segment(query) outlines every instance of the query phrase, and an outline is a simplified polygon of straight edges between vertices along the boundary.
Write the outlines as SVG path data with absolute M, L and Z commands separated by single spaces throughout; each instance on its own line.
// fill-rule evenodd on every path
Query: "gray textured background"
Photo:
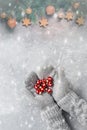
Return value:
M 82 97 L 87 100 L 87 24 L 86 22 L 84 27 L 79 27 L 72 22 L 68 22 L 64 20 L 60 22 L 58 22 L 56 18 L 53 17 L 49 22 L 49 26 L 45 29 L 40 28 L 38 25 L 31 25 L 33 26 L 27 28 L 23 27 L 21 23 L 16 27 L 14 31 L 9 31 L 5 23 L 0 23 L 0 130 L 46 130 L 46 125 L 41 120 L 39 112 L 39 109 L 35 107 L 32 101 L 29 97 L 28 94 L 25 89 L 25 85 L 24 82 L 27 76 L 31 71 L 32 70 L 38 71 L 45 61 L 50 61 L 53 65 L 57 65 L 59 60 L 61 61 L 60 55 L 63 54 L 62 62 L 61 64 L 65 69 L 66 74 L 68 78 L 73 85 L 73 89 Z M 72 130 L 87 130 L 87 127 L 83 127 L 79 124 L 76 121 L 76 120 L 66 115 L 68 122 L 71 124 Z

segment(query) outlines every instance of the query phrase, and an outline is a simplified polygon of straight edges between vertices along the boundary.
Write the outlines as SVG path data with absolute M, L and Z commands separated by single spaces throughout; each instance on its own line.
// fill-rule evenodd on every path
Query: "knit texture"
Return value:
M 78 95 L 73 91 L 70 91 L 67 95 L 58 102 L 59 106 L 64 110 L 69 113 L 70 113 L 71 116 L 76 118 L 80 124 L 85 125 L 87 125 L 87 103 L 84 99 L 80 99 Z
M 26 87 L 30 92 L 32 90 L 37 80 L 39 79 L 36 73 L 35 72 L 31 72 L 25 82 L 26 86 Z
M 60 109 L 56 104 L 53 104 L 49 107 L 48 107 L 43 111 L 41 113 L 42 120 L 47 122 L 48 126 L 48 130 L 70 130 L 70 129 L 65 121 L 64 116 L 63 118 L 62 113 Z

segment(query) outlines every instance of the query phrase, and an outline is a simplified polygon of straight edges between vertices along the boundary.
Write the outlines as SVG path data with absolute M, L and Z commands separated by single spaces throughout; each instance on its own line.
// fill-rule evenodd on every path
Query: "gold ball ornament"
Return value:
M 64 12 L 60 12 L 59 11 L 58 16 L 59 19 L 63 19 L 65 16 Z
M 46 7 L 46 14 L 49 15 L 53 15 L 55 12 L 55 7 L 51 5 L 50 5 Z
M 25 11 L 26 14 L 31 14 L 32 13 L 32 9 L 31 8 L 27 8 Z
M 3 19 L 7 18 L 6 17 L 6 13 L 4 12 L 0 14 L 0 17 Z
M 16 27 L 16 19 L 12 18 L 11 18 L 7 21 L 7 25 L 12 29 Z
M 78 9 L 80 6 L 80 2 L 75 2 L 73 5 L 74 9 Z

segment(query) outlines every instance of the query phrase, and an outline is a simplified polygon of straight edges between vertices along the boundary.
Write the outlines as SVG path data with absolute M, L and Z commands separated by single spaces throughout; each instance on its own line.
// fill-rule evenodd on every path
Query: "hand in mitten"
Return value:
M 26 87 L 29 91 L 33 99 L 36 101 L 39 108 L 42 109 L 46 108 L 48 106 L 53 104 L 54 103 L 53 99 L 49 94 L 45 93 L 41 94 L 41 91 L 39 89 L 35 90 L 35 87 L 34 89 L 36 83 L 39 81 L 39 78 L 37 74 L 35 72 L 31 72 L 31 73 L 28 77 L 26 81 L 25 80 Z M 51 66 L 49 67 L 48 67 L 44 70 L 42 67 L 40 74 L 38 75 L 41 75 L 40 78 L 43 79 L 48 77 L 46 76 L 49 76 L 51 72 L 52 72 L 54 68 Z
M 53 89 L 53 96 L 54 98 L 57 102 L 61 100 L 70 90 L 71 85 L 65 76 L 65 73 L 63 68 L 59 67 L 57 70 L 58 73 L 56 77 L 55 75 L 55 81 Z
M 32 72 L 26 81 L 26 86 L 32 96 L 37 103 L 39 108 L 40 108 L 41 112 L 41 116 L 43 120 L 47 121 L 49 128 L 49 130 L 70 130 L 66 122 L 65 121 L 64 117 L 62 115 L 61 111 L 56 103 L 55 103 L 53 98 L 52 95 L 48 94 L 49 93 L 44 93 L 41 95 L 36 94 L 34 87 L 34 86 L 39 78 L 38 77 L 36 73 L 34 72 Z M 40 74 L 41 76 L 41 78 L 47 78 L 48 76 L 55 75 L 56 73 L 55 69 L 51 66 L 48 66 L 50 67 L 46 67 L 44 70 L 43 67 Z
M 71 87 L 71 85 L 65 76 L 64 72 L 65 71 L 59 68 L 58 72 L 59 78 L 58 83 L 56 83 L 55 87 L 54 85 L 53 96 L 54 98 L 57 102 L 60 107 L 67 112 L 73 117 L 77 119 L 79 123 L 83 125 L 87 125 L 87 103 L 84 99 L 80 99 L 80 98 L 74 91 L 70 89 Z

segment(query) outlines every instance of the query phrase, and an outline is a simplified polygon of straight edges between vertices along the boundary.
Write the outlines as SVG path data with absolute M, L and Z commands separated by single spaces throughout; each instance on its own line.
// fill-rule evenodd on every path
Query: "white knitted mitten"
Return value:
M 69 128 L 67 123 L 65 121 L 64 116 L 63 118 L 62 113 L 58 106 L 54 101 L 53 97 L 50 95 L 46 93 L 45 95 L 45 93 L 42 95 L 37 95 L 35 92 L 34 86 L 37 80 L 39 79 L 36 73 L 34 72 L 32 72 L 29 76 L 25 83 L 26 83 L 26 86 L 29 91 L 30 92 L 32 96 L 35 100 L 36 101 L 41 112 L 41 114 L 42 120 L 46 121 L 48 125 L 48 129 L 51 130 L 70 130 L 70 128 Z M 47 76 L 49 76 L 52 71 L 53 71 L 53 67 L 51 66 L 47 67 L 46 69 L 42 69 L 42 73 L 44 74 L 41 74 L 42 77 Z
M 62 68 L 58 68 L 57 73 L 58 71 L 58 76 L 57 81 L 56 79 L 54 84 L 53 91 L 53 96 L 54 98 L 57 102 L 61 100 L 70 90 L 70 85 L 72 84 L 70 84 L 65 76 L 64 69 Z
M 64 111 L 68 112 L 71 116 L 76 118 L 80 124 L 85 125 L 87 125 L 87 102 L 84 100 L 79 98 L 79 97 L 74 91 L 70 89 L 70 84 L 66 77 L 65 78 L 64 70 L 60 68 L 59 69 L 58 71 L 59 79 L 55 86 L 54 87 L 53 96 L 55 100 L 56 100 L 58 104 Z

